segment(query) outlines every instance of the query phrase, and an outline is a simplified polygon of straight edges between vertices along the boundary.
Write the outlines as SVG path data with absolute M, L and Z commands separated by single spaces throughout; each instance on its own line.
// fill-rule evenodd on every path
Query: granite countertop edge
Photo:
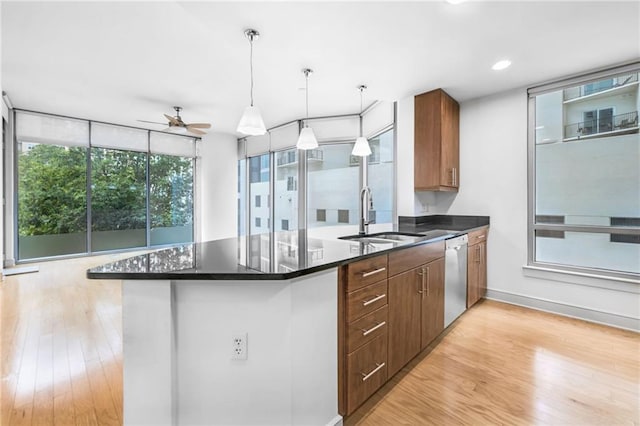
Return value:
M 414 223 L 402 223 L 402 216 L 398 228 L 398 232 L 421 233 L 436 229 L 446 229 L 451 231 L 451 236 L 418 241 L 400 245 L 392 248 L 382 249 L 375 252 L 347 257 L 323 264 L 288 272 L 263 272 L 258 270 L 213 272 L 200 272 L 191 270 L 164 272 L 103 272 L 87 270 L 86 276 L 90 279 L 115 280 L 161 280 L 184 281 L 203 281 L 207 280 L 214 281 L 275 281 L 290 280 L 362 260 L 426 244 L 431 244 L 484 228 L 489 227 L 489 216 L 466 216 L 463 218 L 477 218 L 481 220 L 463 225 L 418 222 Z M 455 227 L 460 229 L 449 229 Z

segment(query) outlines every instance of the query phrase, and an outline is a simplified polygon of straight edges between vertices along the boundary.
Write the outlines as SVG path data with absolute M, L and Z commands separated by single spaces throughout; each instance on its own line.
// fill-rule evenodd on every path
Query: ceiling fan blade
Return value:
M 211 128 L 211 124 L 209 123 L 190 123 L 186 125 L 188 126 L 186 127 L 195 128 L 200 128 L 207 129 Z
M 158 122 L 143 120 L 136 120 L 139 122 L 155 124 L 165 125 L 167 124 L 166 122 L 160 123 L 162 122 Z
M 180 122 L 175 118 L 166 114 L 163 115 L 170 121 L 168 122 L 172 123 L 174 125 L 180 125 Z
M 187 126 L 188 133 L 189 132 L 198 135 L 205 135 L 206 133 L 206 132 L 193 128 L 191 128 Z

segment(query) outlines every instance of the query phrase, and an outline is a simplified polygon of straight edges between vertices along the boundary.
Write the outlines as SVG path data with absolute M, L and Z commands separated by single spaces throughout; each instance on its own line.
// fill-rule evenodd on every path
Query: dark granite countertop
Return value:
M 295 278 L 387 252 L 441 240 L 489 224 L 489 217 L 465 216 L 428 216 L 413 218 L 401 217 L 395 231 L 414 233 L 421 233 L 437 229 L 452 230 L 449 236 L 413 242 L 364 243 L 333 238 L 313 238 L 308 236 L 306 230 L 284 231 L 267 234 L 230 238 L 199 243 L 186 244 L 147 253 L 93 268 L 87 271 L 87 277 L 94 279 L 116 279 L 139 280 L 164 279 L 177 280 L 278 280 Z

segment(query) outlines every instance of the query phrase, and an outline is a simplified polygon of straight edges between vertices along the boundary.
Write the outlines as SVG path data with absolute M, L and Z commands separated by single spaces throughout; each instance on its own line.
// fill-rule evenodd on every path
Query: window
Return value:
M 89 123 L 84 121 L 16 111 L 15 115 L 16 121 L 17 190 L 18 194 L 17 223 L 18 237 L 17 260 L 82 253 L 87 252 L 87 161 L 89 141 Z
M 368 185 L 372 190 L 375 211 L 371 212 L 370 217 L 379 223 L 394 222 L 395 192 L 395 134 L 395 106 L 393 102 L 377 102 L 361 117 L 357 114 L 335 117 L 309 118 L 320 146 L 316 149 L 301 151 L 295 148 L 299 133 L 300 120 L 272 128 L 266 135 L 238 139 L 239 171 L 239 181 L 248 180 L 247 194 L 237 191 L 240 196 L 238 217 L 255 228 L 254 218 L 259 216 L 272 226 L 274 231 L 304 227 L 309 228 L 350 224 L 358 225 L 359 199 L 363 167 L 361 158 L 350 156 L 356 138 L 361 132 L 369 138 L 373 153 L 368 159 Z M 250 263 L 264 266 L 268 259 L 255 257 Z M 241 173 L 242 161 L 247 162 L 248 171 Z M 249 231 L 250 235 L 268 231 L 269 226 L 255 232 Z M 248 243 L 248 247 L 263 247 L 257 243 Z M 272 251 L 277 242 L 270 243 Z M 261 196 L 257 203 L 256 196 Z
M 146 154 L 133 151 L 125 151 L 101 148 L 91 148 L 91 207 L 92 251 L 102 251 L 146 246 L 146 224 L 147 220 L 146 209 Z
M 257 228 L 261 227 L 261 219 L 260 217 L 256 217 L 255 220 L 255 227 Z
M 281 230 L 297 229 L 298 217 L 298 195 L 296 182 L 299 169 L 299 163 L 297 160 L 298 153 L 296 149 L 292 149 L 275 153 L 276 164 L 274 194 L 274 211 L 276 231 Z M 295 139 L 290 142 L 295 144 Z
M 338 209 L 338 223 L 349 223 L 349 210 Z
M 149 156 L 150 189 L 149 193 L 150 201 L 150 245 L 156 245 L 189 242 L 193 240 L 193 158 L 159 154 L 153 154 Z
M 145 130 L 16 110 L 18 221 L 17 261 L 37 258 L 185 242 L 193 241 L 193 159 L 195 155 L 195 139 Z
M 260 195 L 256 195 L 255 198 L 255 207 L 261 207 L 261 197 Z
M 637 276 L 640 272 L 640 243 L 640 140 L 638 129 L 638 68 L 626 68 L 572 80 L 565 85 L 556 84 L 529 90 L 530 131 L 530 183 L 529 264 L 565 270 L 593 272 L 613 276 Z
M 18 140 L 18 259 L 28 259 L 87 252 L 87 191 L 86 178 L 87 148 L 45 144 L 27 143 Z
M 321 155 L 313 154 L 307 160 L 308 176 L 308 228 L 343 224 L 348 224 L 351 217 L 355 225 L 359 207 L 358 196 L 360 188 L 359 168 L 350 166 L 351 152 L 353 148 L 353 143 L 321 145 L 318 149 L 308 152 L 318 151 Z M 317 210 L 325 210 L 324 221 L 318 221 Z
M 394 130 L 391 129 L 369 140 L 372 151 L 372 158 L 378 161 L 369 161 L 369 169 L 368 178 L 373 200 L 373 204 L 375 211 L 370 211 L 370 220 L 376 223 L 389 223 L 394 222 L 393 210 L 394 208 Z

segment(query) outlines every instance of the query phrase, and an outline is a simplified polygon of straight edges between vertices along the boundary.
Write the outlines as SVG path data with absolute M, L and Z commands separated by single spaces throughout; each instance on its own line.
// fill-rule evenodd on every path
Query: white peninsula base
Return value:
M 124 374 L 124 424 L 129 425 L 330 425 L 341 424 L 337 403 L 337 268 L 331 269 L 290 280 L 237 280 L 219 281 L 123 280 Z M 248 333 L 248 360 L 232 360 L 232 337 L 234 333 Z

